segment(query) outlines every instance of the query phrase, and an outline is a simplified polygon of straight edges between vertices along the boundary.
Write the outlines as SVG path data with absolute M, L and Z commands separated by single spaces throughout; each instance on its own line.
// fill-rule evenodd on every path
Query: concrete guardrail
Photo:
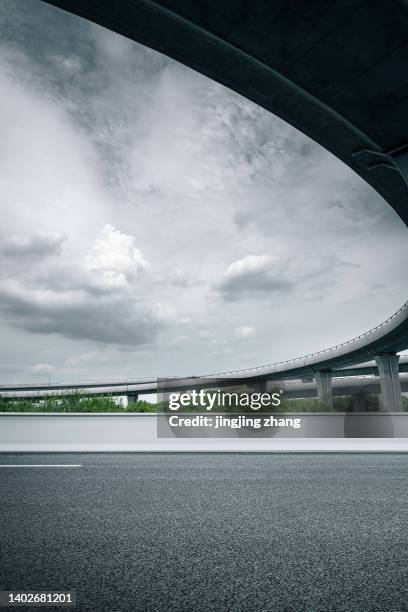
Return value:
M 0 452 L 192 452 L 291 452 L 314 451 L 408 452 L 408 414 L 371 413 L 369 422 L 366 414 L 351 413 L 323 414 L 297 414 L 302 420 L 302 427 L 289 433 L 281 429 L 262 437 L 243 437 L 239 431 L 232 432 L 233 437 L 222 437 L 214 438 L 192 437 L 157 438 L 157 418 L 166 418 L 155 414 L 109 414 L 5 413 L 0 415 Z

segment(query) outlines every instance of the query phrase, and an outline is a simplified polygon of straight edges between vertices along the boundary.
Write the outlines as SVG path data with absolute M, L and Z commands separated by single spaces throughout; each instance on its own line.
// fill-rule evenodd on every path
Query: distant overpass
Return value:
M 136 401 L 140 395 L 155 394 L 159 391 L 186 390 L 195 384 L 206 387 L 215 386 L 220 387 L 231 386 L 231 378 L 210 380 L 202 384 L 203 379 L 191 378 L 183 379 L 168 379 L 167 383 L 162 382 L 159 390 L 156 379 L 144 379 L 123 381 L 93 381 L 81 382 L 22 384 L 11 386 L 0 385 L 0 399 L 21 399 L 40 400 L 54 397 L 58 398 L 74 396 L 79 394 L 86 396 L 126 396 L 129 404 Z M 361 403 L 361 397 L 370 394 L 381 394 L 381 381 L 374 361 L 357 367 L 352 367 L 332 371 L 332 396 L 352 396 L 354 404 L 358 407 Z M 300 398 L 318 397 L 318 389 L 313 376 L 303 380 L 295 379 L 271 380 L 270 385 L 264 386 L 262 390 L 266 391 L 277 386 L 283 389 L 285 398 L 291 399 Z M 399 379 L 402 392 L 408 392 L 408 356 L 402 355 L 399 366 Z M 242 380 L 237 379 L 238 385 Z
M 312 354 L 290 360 L 244 370 L 238 370 L 203 376 L 187 377 L 162 378 L 161 391 L 186 390 L 195 385 L 202 387 L 214 386 L 213 378 L 217 378 L 217 387 L 230 386 L 232 380 L 239 384 L 246 384 L 264 389 L 268 381 L 282 381 L 295 378 L 306 379 L 315 378 L 318 396 L 325 405 L 332 405 L 332 379 L 344 376 L 360 376 L 364 374 L 378 374 L 381 386 L 382 407 L 386 408 L 390 405 L 401 410 L 401 388 L 398 372 L 408 372 L 408 356 L 402 356 L 399 366 L 400 357 L 393 353 L 382 351 L 376 352 L 375 347 L 382 347 L 394 337 L 396 345 L 407 326 L 408 304 L 385 322 L 355 339 L 337 346 Z M 71 395 L 80 391 L 92 395 L 127 395 L 131 400 L 141 394 L 158 393 L 156 377 L 145 379 L 41 383 L 0 385 L 0 397 L 6 398 L 15 397 L 38 398 L 53 395 Z M 364 362 L 363 357 L 374 356 L 374 361 Z M 357 361 L 358 366 L 346 365 Z
M 139 391 L 139 393 L 157 393 L 157 378 L 145 378 L 140 378 L 93 380 L 63 381 L 30 383 L 0 384 L 0 397 L 4 397 L 6 393 L 31 392 L 35 393 L 48 392 L 55 392 L 55 394 L 60 394 L 64 391 L 85 391 L 97 389 L 102 391 L 106 390 L 110 393 L 116 392 L 126 396 L 126 391 Z M 357 366 L 349 366 L 345 368 L 332 371 L 332 378 L 371 375 L 378 375 L 378 368 L 374 360 Z M 399 362 L 399 373 L 408 372 L 408 355 L 401 355 Z M 169 378 L 169 389 L 172 379 L 175 385 L 186 380 L 195 380 L 201 377 L 189 377 L 185 378 L 175 377 L 173 379 Z M 231 384 L 231 378 L 227 377 L 222 385 Z M 167 389 L 166 385 L 163 385 L 163 389 Z
M 98 386 L 83 388 L 36 389 L 2 392 L 0 398 L 10 400 L 30 400 L 39 401 L 52 398 L 67 398 L 80 394 L 86 396 L 109 397 L 126 396 L 129 405 L 138 400 L 140 394 L 144 395 L 158 392 L 156 383 L 140 383 L 136 385 L 121 385 L 110 386 L 106 384 Z M 351 397 L 354 411 L 364 411 L 366 407 L 366 401 L 369 394 L 379 395 L 381 391 L 381 384 L 379 376 L 354 376 L 345 376 L 332 379 L 332 397 Z M 287 381 L 276 381 L 276 385 L 265 387 L 264 391 L 270 391 L 278 385 L 283 391 L 283 399 L 302 399 L 318 397 L 318 391 L 315 381 L 289 380 Z M 399 381 L 402 392 L 408 393 L 408 372 L 399 374 Z
M 381 382 L 379 378 L 374 376 L 362 376 L 357 377 L 349 377 L 334 379 L 332 382 L 332 396 L 337 397 L 352 397 L 353 411 L 364 411 L 366 407 L 367 396 L 370 394 L 375 395 L 380 395 L 381 391 Z M 286 381 L 284 385 L 284 398 L 290 399 L 318 398 L 318 391 L 314 381 L 309 382 L 301 381 Z M 408 393 L 408 373 L 399 374 L 399 382 L 402 393 Z
M 168 55 L 234 90 L 280 117 L 319 143 L 348 165 L 386 199 L 404 223 L 408 226 L 408 125 L 407 118 L 408 78 L 408 11 L 406 2 L 398 0 L 386 3 L 382 0 L 344 0 L 327 4 L 314 0 L 302 2 L 226 1 L 204 0 L 98 0 L 45 0 L 49 3 L 83 17 Z M 404 304 L 400 310 L 379 326 L 348 342 L 307 356 L 257 368 L 216 374 L 258 384 L 281 377 L 315 377 L 320 399 L 328 405 L 332 402 L 332 370 L 374 359 L 380 375 L 382 406 L 384 410 L 401 410 L 401 391 L 398 373 L 398 353 L 408 348 L 408 304 Z

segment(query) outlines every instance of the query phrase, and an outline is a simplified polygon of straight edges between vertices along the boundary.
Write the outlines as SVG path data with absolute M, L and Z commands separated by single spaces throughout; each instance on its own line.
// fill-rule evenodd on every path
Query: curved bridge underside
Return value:
M 334 3 L 312 0 L 308 2 L 297 0 L 255 0 L 250 3 L 244 0 L 115 0 L 44 0 L 51 4 L 83 17 L 165 54 L 239 93 L 280 117 L 323 146 L 353 169 L 389 203 L 404 223 L 408 226 L 408 130 L 407 111 L 408 89 L 408 5 L 402 0 L 392 0 L 385 5 L 383 0 L 344 0 Z M 285 376 L 301 376 L 367 361 L 379 354 L 392 354 L 408 348 L 408 303 L 380 326 L 351 341 L 318 353 L 281 363 L 226 374 L 257 381 Z

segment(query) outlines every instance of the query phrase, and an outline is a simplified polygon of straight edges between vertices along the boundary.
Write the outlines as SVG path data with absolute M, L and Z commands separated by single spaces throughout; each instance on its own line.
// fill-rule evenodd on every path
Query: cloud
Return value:
M 241 259 L 234 262 L 228 266 L 221 280 L 216 287 L 224 300 L 233 302 L 245 299 L 267 301 L 272 297 L 279 295 L 281 299 L 292 292 L 302 290 L 303 299 L 309 301 L 323 298 L 337 283 L 343 271 L 349 269 L 359 269 L 359 264 L 347 261 L 336 255 L 328 255 L 324 257 L 310 253 L 305 253 L 304 257 L 300 258 L 293 257 L 287 258 L 283 261 L 279 258 L 268 254 L 256 255 L 247 255 Z
M 60 255 L 62 251 L 62 245 L 67 239 L 66 234 L 49 232 L 47 233 L 38 233 L 30 236 L 14 235 L 2 239 L 0 245 L 0 255 L 10 258 L 37 258 L 47 257 L 53 255 Z
M 278 261 L 278 258 L 266 254 L 262 255 L 252 255 L 250 254 L 241 259 L 230 264 L 226 272 L 227 276 L 233 277 L 237 277 L 249 274 L 255 274 L 268 272 L 273 264 Z
M 87 254 L 84 260 L 84 269 L 88 273 L 90 284 L 103 290 L 122 289 L 127 288 L 131 282 L 135 279 L 143 272 L 149 268 L 149 264 L 143 257 L 140 251 L 135 245 L 135 237 L 122 233 L 107 223 L 102 229 L 92 248 Z
M 132 300 L 123 301 L 107 297 L 93 296 L 77 290 L 56 293 L 51 290 L 37 290 L 11 282 L 0 281 L 1 310 L 3 315 L 11 324 L 20 329 L 37 334 L 56 334 L 74 339 L 85 339 L 103 343 L 110 343 L 128 345 L 141 345 L 153 341 L 160 325 L 164 322 L 155 313 Z
M 77 368 L 82 365 L 91 363 L 96 361 L 100 361 L 101 357 L 101 351 L 87 351 L 87 352 L 75 355 L 70 356 L 65 359 L 64 364 L 65 365 L 70 368 Z
M 265 294 L 280 293 L 285 293 L 289 291 L 293 288 L 293 282 L 287 278 L 284 268 L 281 264 L 279 258 L 266 254 L 258 255 L 250 254 L 234 262 L 229 265 L 220 282 L 218 288 L 225 300 L 232 301 L 247 298 L 252 298 L 261 296 Z
M 229 355 L 233 354 L 233 349 L 230 342 L 229 342 L 224 338 L 214 338 L 209 342 L 209 346 L 210 346 L 214 355 Z
M 50 374 L 55 373 L 57 369 L 54 365 L 50 364 L 48 364 L 40 363 L 30 367 L 29 370 L 31 373 L 38 374 Z
M 236 337 L 243 340 L 248 339 L 254 338 L 256 335 L 256 328 L 251 326 L 241 326 L 243 327 L 238 327 L 236 330 Z
M 170 341 L 170 346 L 174 348 L 182 348 L 183 344 L 184 346 L 189 339 L 190 338 L 186 335 L 182 335 L 174 337 Z
M 173 321 L 177 319 L 177 313 L 174 307 L 171 306 L 167 303 L 163 303 L 159 302 L 152 306 L 152 311 L 157 320 L 162 321 Z
M 168 271 L 166 276 L 168 283 L 176 287 L 183 288 L 189 288 L 194 286 L 200 284 L 200 280 L 194 275 L 189 273 L 188 271 L 177 268 L 178 269 Z
M 7 321 L 15 327 L 35 334 L 57 334 L 67 338 L 128 346 L 137 346 L 153 343 L 160 330 L 172 325 L 182 324 L 184 319 L 179 316 L 175 308 L 166 302 L 149 301 L 139 283 L 141 274 L 150 266 L 135 245 L 135 237 L 120 232 L 108 224 L 103 227 L 93 245 L 79 263 L 65 264 L 65 268 L 48 264 L 45 268 L 30 267 L 0 280 L 0 310 Z M 19 240 L 13 242 L 13 247 L 28 249 L 27 245 L 33 245 L 33 240 Z

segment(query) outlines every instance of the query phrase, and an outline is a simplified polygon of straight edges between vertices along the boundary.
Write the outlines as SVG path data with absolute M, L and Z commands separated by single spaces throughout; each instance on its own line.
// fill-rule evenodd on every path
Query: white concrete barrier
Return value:
M 301 415 L 305 420 L 303 432 L 292 433 L 292 437 L 284 437 L 287 433 L 280 431 L 270 437 L 232 437 L 204 438 L 198 437 L 157 438 L 157 414 L 106 414 L 6 413 L 1 413 L 0 418 L 0 452 L 189 452 L 193 451 L 206 452 L 292 452 L 315 451 L 334 452 L 345 451 L 378 452 L 408 452 L 408 414 L 376 414 L 378 422 L 383 418 L 392 425 L 391 437 L 352 437 L 348 438 L 336 437 L 312 437 L 319 414 Z M 333 436 L 333 432 L 344 435 L 344 421 L 351 415 L 329 414 L 330 428 L 326 433 Z

